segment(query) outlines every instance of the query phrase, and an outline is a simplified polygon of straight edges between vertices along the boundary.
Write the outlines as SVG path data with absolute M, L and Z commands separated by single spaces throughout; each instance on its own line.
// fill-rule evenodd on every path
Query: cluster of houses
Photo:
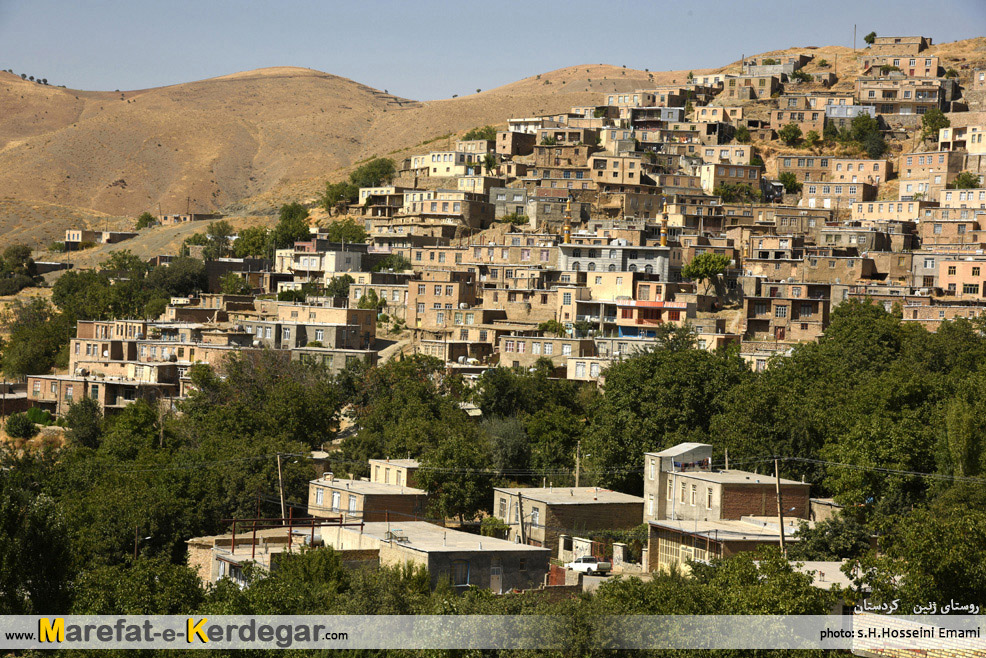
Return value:
M 800 342 L 816 340 L 827 327 L 832 308 L 849 299 L 869 299 L 934 332 L 944 320 L 978 317 L 986 308 L 986 118 L 970 109 L 986 90 L 986 70 L 950 73 L 927 37 L 878 37 L 858 58 L 862 73 L 853 86 L 838 81 L 837 69 L 810 54 L 746 59 L 737 72 L 687 78 L 684 83 L 602 95 L 597 104 L 554 115 L 513 118 L 490 139 L 462 140 L 406 159 L 389 185 L 361 189 L 348 214 L 361 220 L 369 236 L 367 244 L 333 243 L 322 229 L 267 259 L 218 259 L 207 263 L 210 292 L 173 300 L 160 318 L 79 322 L 67 373 L 28 377 L 27 401 L 61 415 L 79 397 L 95 398 L 107 413 L 141 399 L 168 403 L 189 393 L 189 368 L 197 363 L 218 365 L 229 353 L 269 349 L 339 371 L 356 362 L 375 364 L 385 344 L 436 357 L 468 378 L 499 366 L 527 368 L 548 359 L 557 377 L 601 383 L 608 366 L 654 344 L 666 324 L 691 328 L 698 348 L 714 350 L 734 344 L 751 367 L 760 371 Z M 248 560 L 270 567 L 276 556 L 302 545 L 333 546 L 352 564 L 420 564 L 455 586 L 478 585 L 498 592 L 542 586 L 554 579 L 552 561 L 595 551 L 586 533 L 648 525 L 648 547 L 634 564 L 646 572 L 796 539 L 796 522 L 823 518 L 833 506 L 810 498 L 809 485 L 744 471 L 712 468 L 711 445 L 686 444 L 644 456 L 644 497 L 590 487 L 496 488 L 489 513 L 509 528 L 503 537 L 480 536 L 423 521 L 429 494 L 415 487 L 416 461 L 372 460 L 367 480 L 324 474 L 310 483 L 308 519 L 189 540 L 190 559 L 205 580 L 242 576 L 241 565 Z M 868 114 L 892 140 L 922 129 L 922 116 L 934 108 L 947 113 L 951 125 L 940 130 L 935 145 L 889 158 L 836 157 L 819 148 L 781 147 L 770 141 L 788 124 L 820 135 Z M 703 281 L 683 276 L 685 266 L 704 254 L 722 255 L 723 271 Z M 255 295 L 221 294 L 218 281 L 231 273 L 244 279 Z M 316 295 L 342 275 L 352 278 L 345 298 Z M 292 289 L 307 294 L 304 302 L 277 301 L 271 297 Z M 978 180 L 973 187 L 953 185 L 965 171 Z M 161 222 L 197 221 L 208 217 L 175 214 Z M 614 563 L 630 561 L 613 545 Z M 781 177 L 801 184 L 797 193 Z M 73 242 L 96 237 L 73 233 Z
M 688 570 L 690 561 L 705 561 L 798 540 L 799 526 L 828 518 L 835 508 L 829 499 L 811 499 L 809 484 L 757 473 L 713 466 L 711 444 L 685 443 L 663 451 L 643 455 L 644 497 L 596 487 L 496 487 L 487 514 L 501 523 L 499 536 L 480 535 L 426 521 L 428 493 L 414 486 L 420 463 L 407 459 L 370 459 L 368 478 L 341 478 L 328 471 L 309 483 L 307 515 L 258 523 L 247 519 L 231 533 L 188 540 L 190 562 L 205 583 L 228 577 L 243 582 L 243 563 L 254 562 L 269 570 L 284 553 L 304 547 L 332 547 L 350 567 L 415 565 L 427 568 L 434 584 L 446 579 L 454 588 L 479 587 L 498 593 L 580 584 L 578 575 L 564 570 L 563 563 L 594 554 L 611 559 L 616 573 L 637 574 L 675 568 Z M 631 555 L 626 543 L 593 541 L 594 531 L 626 530 L 647 525 L 647 540 L 639 554 Z M 840 562 L 808 564 L 820 588 L 843 581 Z

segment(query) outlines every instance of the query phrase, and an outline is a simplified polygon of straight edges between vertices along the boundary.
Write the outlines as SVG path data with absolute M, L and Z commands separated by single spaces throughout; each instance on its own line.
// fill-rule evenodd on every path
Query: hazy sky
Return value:
M 356 0 L 348 2 L 297 0 L 0 0 L 0 68 L 48 79 L 49 83 L 94 90 L 136 89 L 189 81 L 268 66 L 302 66 L 336 74 L 406 97 L 423 100 L 486 89 L 549 70 L 584 63 L 605 63 L 655 71 L 720 66 L 747 54 L 804 45 L 852 45 L 854 22 L 859 45 L 865 33 L 931 36 L 936 43 L 986 35 L 986 0 L 913 0 L 792 2 L 775 0 L 717 1 L 572 0 L 553 2 L 511 0 L 488 2 L 421 0 Z

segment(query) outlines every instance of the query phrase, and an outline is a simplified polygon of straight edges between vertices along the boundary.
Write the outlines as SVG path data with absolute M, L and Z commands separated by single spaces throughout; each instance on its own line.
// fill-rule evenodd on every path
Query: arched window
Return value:
M 644 271 L 645 273 L 649 274 L 653 273 L 653 266 L 649 264 L 645 266 Z
M 595 249 L 589 249 L 588 252 L 588 257 L 591 258 L 596 258 L 597 256 L 597 250 Z
M 580 269 L 580 265 L 578 262 L 574 262 L 572 265 L 572 269 L 575 271 L 579 271 Z
M 611 263 L 608 267 L 608 271 L 611 272 L 615 272 L 616 270 L 616 265 Z
M 633 264 L 629 266 L 628 271 L 631 272 L 636 272 L 637 270 L 637 269 L 636 265 L 633 265 Z
M 573 258 L 577 258 L 581 257 L 582 253 L 581 254 L 581 249 L 577 248 L 573 250 Z
M 590 262 L 588 265 L 587 270 L 590 271 L 594 271 L 596 270 L 596 266 L 595 262 Z

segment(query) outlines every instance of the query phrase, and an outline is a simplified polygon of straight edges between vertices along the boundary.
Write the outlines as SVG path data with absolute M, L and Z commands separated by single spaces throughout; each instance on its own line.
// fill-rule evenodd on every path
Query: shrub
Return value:
M 786 192 L 791 193 L 799 192 L 802 188 L 802 184 L 797 179 L 796 175 L 793 172 L 787 171 L 780 174 L 779 180 L 784 186 Z
M 480 140 L 496 140 L 496 129 L 493 127 L 488 125 L 481 128 L 474 128 L 467 132 L 462 138 L 463 141 Z
M 6 433 L 13 438 L 17 438 L 30 439 L 37 435 L 39 431 L 35 424 L 31 421 L 25 413 L 16 413 L 9 416 L 6 422 L 5 427 Z
M 783 142 L 789 146 L 793 146 L 802 140 L 802 132 L 799 126 L 793 123 L 789 123 L 778 131 L 778 136 Z
M 32 407 L 27 410 L 26 415 L 29 420 L 34 424 L 47 426 L 53 424 L 54 418 L 49 412 L 38 407 Z
M 736 128 L 735 134 L 735 138 L 737 142 L 746 144 L 750 142 L 751 136 L 748 127 L 744 125 L 741 125 Z

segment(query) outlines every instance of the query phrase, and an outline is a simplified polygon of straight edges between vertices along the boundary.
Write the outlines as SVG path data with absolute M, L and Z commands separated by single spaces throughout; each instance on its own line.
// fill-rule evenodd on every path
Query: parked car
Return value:
M 579 571 L 588 575 L 597 574 L 606 574 L 612 571 L 612 566 L 610 562 L 602 561 L 595 557 L 591 556 L 576 558 L 573 562 L 566 563 L 565 568 L 570 570 Z

